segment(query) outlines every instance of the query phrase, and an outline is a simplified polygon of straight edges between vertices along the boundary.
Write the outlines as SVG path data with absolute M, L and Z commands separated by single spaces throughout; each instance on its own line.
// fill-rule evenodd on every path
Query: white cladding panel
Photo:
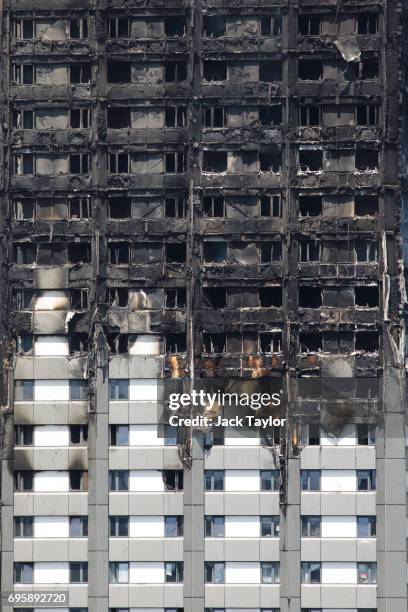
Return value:
M 225 516 L 225 538 L 258 538 L 260 535 L 260 520 L 258 516 Z
M 342 470 L 321 470 L 321 491 L 340 491 L 349 492 L 356 491 L 356 470 Z
M 254 437 L 248 436 L 247 437 L 243 436 L 238 436 L 234 437 L 225 437 L 224 442 L 224 446 L 260 446 L 260 437 L 258 436 Z
M 161 471 L 157 470 L 131 470 L 129 477 L 129 490 L 132 491 L 150 492 L 159 491 L 157 492 L 164 491 L 164 485 Z
M 257 562 L 226 562 L 225 567 L 225 582 L 229 584 L 259 584 L 261 580 L 260 564 Z
M 65 492 L 69 491 L 69 476 L 67 471 L 43 471 L 35 473 L 34 480 L 34 492 Z
M 34 565 L 34 584 L 64 584 L 69 583 L 69 566 L 68 562 L 36 562 Z
M 39 401 L 69 401 L 69 384 L 68 380 L 35 380 L 34 385 L 34 400 Z
M 357 537 L 357 530 L 356 517 L 352 516 L 323 516 L 321 524 L 321 537 L 336 538 L 353 538 Z
M 357 570 L 356 563 L 348 562 L 323 562 L 322 567 L 321 580 L 322 584 L 357 584 Z
M 34 309 L 38 311 L 46 311 L 69 310 L 69 300 L 67 292 L 63 291 L 51 291 L 43 291 L 40 295 L 35 298 L 35 302 Z
M 162 446 L 164 443 L 164 438 L 158 436 L 157 425 L 155 424 L 149 424 L 145 425 L 130 425 L 129 432 L 129 446 Z
M 142 538 L 164 538 L 164 516 L 131 516 L 129 524 L 129 537 Z
M 260 474 L 258 470 L 247 470 L 243 469 L 241 470 L 225 470 L 225 491 L 238 491 L 247 492 L 260 490 Z
M 63 426 L 49 425 L 44 426 L 34 426 L 34 446 L 45 447 L 60 447 L 69 445 L 69 426 L 61 425 Z
M 160 562 L 130 562 L 130 570 L 129 583 L 134 584 L 163 584 L 164 582 L 165 574 L 164 563 Z
M 69 352 L 68 337 L 64 336 L 53 336 L 37 336 L 35 340 L 34 350 L 35 356 L 68 356 Z
M 69 538 L 69 516 L 34 516 L 34 538 Z
M 157 379 L 129 379 L 129 399 L 133 401 L 157 401 L 158 397 L 158 383 Z

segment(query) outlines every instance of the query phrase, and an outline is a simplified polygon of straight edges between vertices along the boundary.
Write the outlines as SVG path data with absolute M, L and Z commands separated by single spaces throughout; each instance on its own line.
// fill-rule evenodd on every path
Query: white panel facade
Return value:
M 36 562 L 34 565 L 34 584 L 64 584 L 69 583 L 69 566 L 68 562 Z
M 321 537 L 336 538 L 353 538 L 357 537 L 357 528 L 356 517 L 352 516 L 323 516 L 321 523 Z
M 68 446 L 70 438 L 69 426 L 62 426 L 49 425 L 45 426 L 36 426 L 34 429 L 34 446 L 43 447 L 59 447 Z
M 260 474 L 258 470 L 247 470 L 243 469 L 237 470 L 225 470 L 225 491 L 247 492 L 260 490 Z
M 36 472 L 34 478 L 34 492 L 48 492 L 52 493 L 57 492 L 69 492 L 69 476 L 67 471 L 43 471 L 41 472 Z
M 322 584 L 357 584 L 357 568 L 356 563 L 348 562 L 323 562 L 322 565 L 321 580 Z
M 69 401 L 69 384 L 68 380 L 36 380 L 34 384 L 34 400 L 39 401 Z
M 140 538 L 160 538 L 164 537 L 164 516 L 131 516 L 129 523 L 129 537 Z
M 129 584 L 163 584 L 165 580 L 165 572 L 164 563 L 160 562 L 131 562 L 129 570 Z
M 243 562 L 226 562 L 225 567 L 225 582 L 229 584 L 259 584 L 261 581 L 261 575 L 260 564 L 256 562 Z
M 158 398 L 158 380 L 154 379 L 130 379 L 129 384 L 129 399 L 133 401 L 149 401 L 156 402 Z
M 260 536 L 260 521 L 259 516 L 225 516 L 225 538 L 256 538 Z
M 69 352 L 68 337 L 66 336 L 37 336 L 35 340 L 34 349 L 34 354 L 37 356 L 68 356 Z
M 345 470 L 321 470 L 321 491 L 326 491 L 351 492 L 356 491 L 356 470 Z
M 152 492 L 156 491 L 160 492 L 164 491 L 164 485 L 162 475 L 162 471 L 158 470 L 131 470 L 129 477 L 129 491 Z
M 69 516 L 34 516 L 34 538 L 69 538 Z
M 157 424 L 149 424 L 147 425 L 130 425 L 129 430 L 129 446 L 162 446 L 164 443 L 164 438 L 157 435 Z

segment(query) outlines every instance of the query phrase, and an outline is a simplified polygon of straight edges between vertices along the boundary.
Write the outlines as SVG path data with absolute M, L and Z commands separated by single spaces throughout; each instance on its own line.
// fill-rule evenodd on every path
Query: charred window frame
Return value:
M 270 242 L 265 242 L 260 244 L 259 249 L 259 260 L 261 264 L 268 264 L 282 261 L 282 241 L 272 241 Z
M 282 217 L 282 203 L 281 194 L 275 194 L 273 195 L 267 195 L 261 196 L 260 201 L 260 217 Z
M 179 15 L 166 15 L 164 18 L 164 32 L 166 37 L 174 38 L 177 37 L 184 37 L 186 33 L 186 19 L 184 15 L 177 14 Z
M 203 332 L 203 353 L 211 355 L 216 354 L 226 354 L 226 334 L 224 333 Z
M 183 287 L 178 287 L 180 288 L 165 289 L 164 302 L 166 309 L 185 309 L 186 305 L 186 289 Z
M 258 303 L 261 308 L 282 307 L 283 302 L 282 287 L 281 285 L 277 286 L 260 287 L 258 290 Z
M 354 75 L 356 79 L 367 80 L 373 80 L 379 77 L 379 58 L 374 58 L 372 59 L 365 59 L 355 65 L 355 73 Z
M 80 84 L 85 85 L 89 85 L 91 81 L 92 75 L 92 68 L 90 62 L 84 62 L 79 64 L 70 64 L 69 69 L 69 81 L 72 85 L 76 85 Z
M 35 154 L 31 153 L 24 153 L 20 154 L 14 154 L 14 174 L 20 176 L 24 175 L 31 176 L 35 174 L 36 170 L 36 161 Z
M 88 471 L 82 470 L 69 470 L 69 490 L 73 492 L 76 491 L 88 491 Z
M 34 300 L 35 294 L 34 290 L 30 289 L 18 289 L 13 291 L 13 308 L 20 311 L 23 310 L 33 310 Z
M 298 302 L 300 308 L 311 308 L 313 309 L 321 307 L 323 302 L 322 299 L 322 288 L 318 286 L 300 285 L 298 288 Z
M 279 173 L 282 171 L 282 151 L 281 150 L 277 151 L 259 151 L 259 168 L 260 172 L 264 172 Z
M 354 214 L 357 216 L 373 216 L 378 214 L 379 210 L 379 199 L 378 195 L 372 194 L 366 194 L 362 195 L 354 195 Z
M 278 103 L 280 104 L 264 105 L 259 106 L 259 119 L 261 126 L 275 127 L 280 127 L 282 123 L 282 104 Z
M 273 354 L 282 352 L 282 331 L 274 330 L 276 331 L 264 332 L 258 332 L 258 352 L 262 354 Z
M 13 259 L 14 263 L 22 265 L 28 265 L 36 263 L 37 249 L 37 245 L 32 243 L 24 242 L 19 243 L 13 243 Z
M 39 243 L 38 248 L 36 264 L 40 265 L 63 265 L 67 263 L 67 249 L 64 243 L 51 243 Z
M 318 352 L 322 351 L 323 345 L 323 337 L 321 332 L 299 332 L 299 352 L 301 353 Z
M 110 152 L 109 157 L 108 172 L 112 174 L 128 174 L 130 170 L 131 165 L 130 164 L 130 154 L 122 152 Z
M 89 114 L 89 108 L 78 108 L 76 109 L 70 109 L 70 127 L 73 129 L 88 128 L 90 127 Z
M 71 174 L 85 174 L 89 173 L 91 168 L 90 165 L 90 153 L 76 153 L 69 155 L 69 166 Z
M 358 308 L 379 308 L 379 289 L 378 285 L 372 286 L 362 285 L 354 288 L 355 294 L 355 306 Z
M 165 170 L 167 174 L 177 174 L 186 172 L 187 156 L 185 152 L 165 152 Z
M 87 62 L 77 63 L 70 64 L 69 69 L 69 78 L 70 84 L 91 84 L 91 74 L 92 72 L 91 67 L 91 63 Z
M 120 84 L 125 83 L 131 83 L 131 62 L 119 61 L 108 61 L 107 66 L 107 82 Z
M 69 355 L 73 355 L 87 352 L 89 348 L 89 341 L 87 333 L 72 333 L 69 337 Z
M 22 40 L 30 40 L 34 39 L 35 26 L 35 22 L 31 19 L 15 19 L 14 22 L 14 38 Z
M 164 68 L 165 78 L 166 83 L 178 82 L 182 82 L 186 80 L 187 76 L 187 61 L 172 61 L 170 62 L 165 62 Z
M 376 443 L 376 425 L 372 423 L 360 423 L 356 425 L 357 435 L 357 444 L 364 446 L 370 446 L 370 445 L 374 446 Z
M 273 60 L 259 60 L 259 82 L 282 82 L 282 65 L 281 61 Z
M 186 106 L 166 106 L 165 109 L 165 127 L 186 127 L 186 120 L 187 116 L 186 111 Z
M 204 128 L 222 128 L 226 127 L 226 108 L 222 106 L 213 106 L 209 107 L 203 107 L 203 124 Z
M 183 491 L 183 470 L 162 470 L 162 477 L 165 491 Z
M 14 128 L 19 129 L 35 129 L 36 125 L 35 124 L 35 110 L 31 109 L 14 109 L 13 114 L 13 124 Z
M 299 171 L 304 172 L 320 172 L 323 168 L 323 151 L 317 147 L 315 148 L 303 148 L 299 149 L 298 154 L 298 165 Z
M 203 304 L 203 308 L 208 309 L 217 309 L 226 307 L 226 299 L 227 295 L 226 288 L 222 287 L 203 287 L 202 292 Z
M 90 243 L 81 242 L 75 242 L 71 243 L 68 243 L 68 257 L 69 263 L 74 264 L 80 263 L 81 264 L 87 264 L 91 262 L 91 247 Z
M 35 200 L 26 198 L 19 200 L 13 200 L 13 216 L 14 220 L 33 220 L 35 216 Z
M 226 172 L 228 168 L 228 151 L 205 150 L 203 151 L 202 168 L 203 172 L 210 173 L 217 173 Z
M 129 295 L 129 291 L 127 287 L 115 287 L 108 289 L 108 302 L 111 307 L 118 308 L 127 308 L 128 304 Z
M 165 345 L 165 351 L 166 355 L 173 355 L 182 354 L 186 352 L 186 333 L 175 333 L 173 334 L 169 334 L 165 335 L 164 339 Z
M 299 217 L 317 217 L 322 215 L 323 209 L 322 196 L 307 196 L 299 195 Z
M 73 310 L 77 310 L 81 311 L 83 310 L 87 310 L 89 305 L 88 292 L 89 290 L 86 288 L 78 288 L 74 289 L 70 289 L 69 294 L 70 301 L 70 305 Z
M 226 15 L 220 15 L 216 14 L 214 15 L 203 15 L 203 33 L 204 37 L 214 38 L 221 37 L 226 35 Z
M 14 442 L 15 446 L 32 446 L 34 437 L 34 426 L 26 425 L 19 425 L 14 427 Z
M 112 39 L 115 38 L 130 38 L 130 19 L 126 17 L 112 17 L 108 19 L 108 37 Z
M 316 127 L 321 125 L 321 107 L 317 105 L 299 105 L 299 127 Z
M 356 263 L 370 263 L 368 262 L 377 263 L 378 261 L 379 254 L 378 245 L 378 241 L 372 240 L 362 239 L 355 242 L 355 255 Z
M 227 80 L 227 62 L 224 60 L 219 61 L 211 60 L 203 60 L 203 80 L 206 82 L 221 82 Z
M 114 333 L 108 334 L 107 339 L 107 343 L 109 347 L 109 350 L 112 355 L 116 355 L 127 354 L 129 349 L 129 337 L 127 334 Z
M 186 218 L 187 212 L 187 203 L 185 197 L 173 197 L 165 199 L 165 218 Z
M 71 18 L 69 21 L 69 34 L 71 39 L 88 39 L 88 18 Z
M 298 33 L 304 36 L 321 36 L 321 24 L 322 20 L 320 15 L 308 14 L 299 14 L 298 17 Z
M 16 353 L 18 354 L 31 355 L 33 351 L 33 335 L 26 333 L 19 333 L 16 338 Z
M 70 435 L 70 445 L 87 445 L 88 439 L 88 425 L 69 425 Z
M 13 69 L 13 78 L 14 82 L 18 85 L 33 85 L 36 81 L 36 66 L 33 64 L 14 64 Z
M 205 217 L 215 218 L 218 217 L 225 217 L 225 200 L 224 196 L 215 195 L 213 196 L 203 196 L 203 213 Z
M 175 263 L 177 264 L 186 262 L 186 243 L 172 242 L 174 243 L 169 243 L 165 244 L 165 263 Z
M 108 213 L 109 219 L 130 219 L 132 215 L 132 202 L 131 198 L 113 197 L 108 198 Z
M 109 129 L 131 129 L 131 108 L 127 107 L 109 107 L 107 110 L 107 125 Z
M 320 425 L 317 423 L 301 423 L 300 426 L 300 431 L 299 440 L 301 445 L 320 446 Z
M 86 219 L 90 218 L 91 204 L 91 198 L 87 196 L 82 197 L 78 197 L 70 198 L 68 200 L 69 218 L 73 220 Z
M 356 126 L 374 126 L 378 124 L 378 108 L 377 104 L 361 104 L 357 105 L 356 104 L 355 113 Z
M 356 16 L 356 33 L 362 35 L 372 35 L 378 33 L 378 12 L 369 12 L 367 13 L 361 13 Z
M 277 36 L 281 35 L 282 31 L 282 17 L 280 13 L 275 13 L 271 15 L 264 15 L 260 17 L 260 27 L 259 29 L 261 36 Z
M 309 262 L 320 262 L 321 247 L 321 243 L 316 240 L 302 240 L 299 242 L 300 258 L 300 262 L 304 263 Z
M 323 63 L 321 59 L 300 59 L 298 66 L 298 76 L 300 81 L 319 81 L 323 79 Z

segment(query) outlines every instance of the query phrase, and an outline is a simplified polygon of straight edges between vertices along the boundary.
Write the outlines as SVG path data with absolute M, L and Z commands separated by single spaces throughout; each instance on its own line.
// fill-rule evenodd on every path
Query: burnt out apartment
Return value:
M 399 125 L 401 5 L 397 0 L 295 0 L 57 0 L 7 0 L 2 6 L 1 205 L 2 409 L 1 444 L 1 592 L 63 593 L 58 609 L 74 612 L 407 612 L 407 593 L 403 326 L 402 322 L 401 205 Z M 182 427 L 158 436 L 157 418 L 162 379 L 183 379 L 187 387 L 199 379 L 279 380 L 284 396 L 282 411 L 290 426 L 269 437 L 232 437 L 227 430 L 197 431 Z M 21 612 L 21 605 L 4 597 L 4 612 Z M 31 611 L 41 612 L 34 599 L 28 599 Z

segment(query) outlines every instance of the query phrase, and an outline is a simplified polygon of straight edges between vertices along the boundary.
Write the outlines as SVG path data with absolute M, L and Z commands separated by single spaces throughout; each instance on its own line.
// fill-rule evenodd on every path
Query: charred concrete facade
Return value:
M 77 1 L 7 0 L 2 7 L 2 340 L 1 590 L 68 591 L 67 611 L 207 610 L 356 611 L 406 612 L 406 538 L 404 395 L 399 147 L 400 29 L 399 2 L 336 2 L 256 0 L 129 0 Z M 163 378 L 201 378 L 280 379 L 290 428 L 270 440 L 233 439 L 220 430 L 211 434 L 183 429 L 165 439 L 156 436 L 157 403 Z M 345 397 L 305 391 L 304 381 L 322 382 L 346 380 Z

